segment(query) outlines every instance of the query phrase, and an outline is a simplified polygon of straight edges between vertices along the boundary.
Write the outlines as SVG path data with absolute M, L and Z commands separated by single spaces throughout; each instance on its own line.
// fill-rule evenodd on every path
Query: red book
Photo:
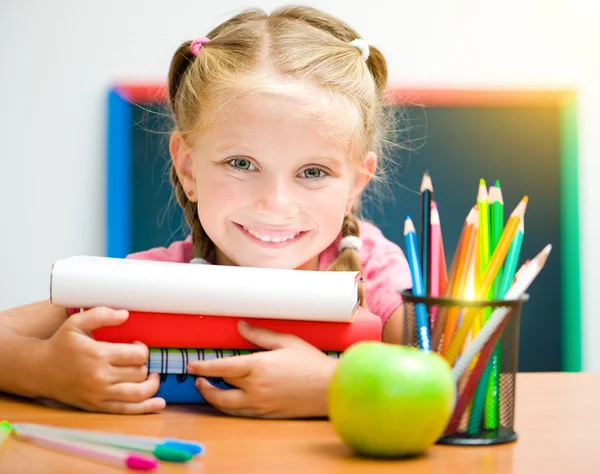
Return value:
M 129 343 L 138 340 L 150 347 L 173 348 L 236 349 L 256 349 L 257 347 L 240 336 L 237 329 L 237 323 L 242 320 L 256 326 L 282 333 L 291 333 L 303 339 L 322 351 L 343 351 L 353 344 L 363 340 L 381 340 L 382 323 L 380 318 L 359 307 L 353 322 L 324 322 L 219 316 L 199 316 L 183 314 L 157 313 L 130 311 L 128 320 L 119 327 L 105 327 L 94 331 L 95 340 L 118 343 Z

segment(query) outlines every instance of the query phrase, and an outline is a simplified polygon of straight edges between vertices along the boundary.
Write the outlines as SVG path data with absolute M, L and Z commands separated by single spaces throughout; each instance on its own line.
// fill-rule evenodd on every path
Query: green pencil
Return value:
M 477 202 L 479 213 L 479 235 L 480 267 L 479 271 L 480 275 L 484 275 L 488 267 L 491 254 L 490 247 L 490 203 L 485 180 L 482 178 L 480 181 L 477 198 Z
M 501 339 L 479 381 L 473 401 L 467 429 L 468 434 L 476 435 L 480 431 L 485 409 L 485 416 L 484 427 L 490 429 L 497 428 L 499 416 L 499 382 L 501 347 Z M 490 187 L 489 194 L 490 217 L 489 234 L 489 254 L 493 253 L 502 235 L 504 228 L 504 204 L 499 180 L 496 180 L 495 185 Z M 502 271 L 502 266 L 488 296 L 492 299 L 498 299 L 498 292 Z M 490 316 L 491 312 L 487 307 L 483 314 L 486 323 Z M 485 271 L 482 259 L 482 271 Z
M 524 235 L 524 222 L 522 219 L 513 239 L 505 260 L 504 270 L 499 290 L 498 299 L 503 299 L 511 286 L 515 277 L 517 267 Z
M 499 422 L 499 403 L 501 362 L 502 348 L 502 338 L 500 338 L 492 356 L 490 360 L 491 367 L 486 397 L 484 427 L 487 429 L 497 429 Z M 501 188 L 499 180 L 496 180 L 495 185 L 490 193 L 491 219 L 491 246 L 494 250 L 500 239 L 504 228 L 504 206 Z M 501 267 L 495 280 L 494 285 L 494 299 L 499 299 L 499 293 L 501 281 L 502 267 Z
M 490 255 L 492 254 L 498 243 L 502 235 L 504 228 L 504 206 L 502 193 L 499 180 L 496 180 L 495 186 L 490 187 L 489 199 L 491 211 L 490 238 Z M 500 283 L 502 272 L 502 268 L 501 266 L 494 283 L 494 298 L 498 298 L 500 287 Z

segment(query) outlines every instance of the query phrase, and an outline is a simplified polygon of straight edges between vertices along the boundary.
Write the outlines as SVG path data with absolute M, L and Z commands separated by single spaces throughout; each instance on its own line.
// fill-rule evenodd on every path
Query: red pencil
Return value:
M 473 370 L 469 375 L 464 389 L 460 395 L 452 416 L 445 433 L 448 434 L 454 434 L 458 428 L 463 414 L 467 408 L 474 394 L 480 379 L 503 331 L 510 317 L 508 315 L 496 329 L 481 351 L 476 364 Z
M 430 279 L 431 283 L 430 288 L 430 293 L 432 297 L 438 297 L 442 294 L 441 283 L 441 254 L 443 249 L 443 245 L 441 241 L 441 228 L 439 214 L 436 203 L 432 201 L 431 210 L 431 272 Z M 437 306 L 431 309 L 430 320 L 430 328 L 434 327 L 439 308 Z

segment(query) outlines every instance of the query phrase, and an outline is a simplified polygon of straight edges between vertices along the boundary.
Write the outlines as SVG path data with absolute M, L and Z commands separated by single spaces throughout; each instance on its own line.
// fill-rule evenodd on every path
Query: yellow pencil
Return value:
M 487 270 L 482 279 L 481 284 L 476 294 L 476 299 L 479 300 L 485 298 L 492 285 L 499 270 L 508 252 L 509 247 L 520 223 L 524 216 L 528 201 L 528 196 L 525 196 L 515 208 L 507 222 L 501 238 L 492 256 Z M 449 349 L 443 353 L 448 362 L 452 366 L 461 350 L 475 318 L 479 313 L 480 309 L 472 309 L 467 311 L 463 318 L 462 322 L 451 342 Z

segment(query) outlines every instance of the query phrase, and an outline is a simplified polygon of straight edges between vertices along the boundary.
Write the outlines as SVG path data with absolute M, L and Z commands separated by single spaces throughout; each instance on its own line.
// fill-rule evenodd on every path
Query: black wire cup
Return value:
M 457 381 L 457 400 L 455 410 L 443 436 L 438 440 L 438 444 L 457 445 L 490 445 L 512 442 L 518 438 L 514 429 L 515 411 L 516 375 L 518 368 L 518 354 L 520 322 L 520 315 L 523 303 L 528 299 L 527 294 L 517 300 L 472 301 L 443 298 L 413 296 L 410 291 L 399 291 L 403 298 L 404 320 L 402 344 L 419 348 L 417 321 L 416 314 L 426 308 L 431 350 L 445 357 L 456 335 L 456 331 L 467 314 L 476 314 L 474 326 L 479 329 L 497 308 L 504 308 L 509 311 L 504 323 L 499 326 L 490 339 L 499 341 L 492 345 L 486 343 Z M 473 334 L 470 330 L 463 348 L 463 352 L 471 342 Z M 461 354 L 459 353 L 454 365 L 460 360 Z

